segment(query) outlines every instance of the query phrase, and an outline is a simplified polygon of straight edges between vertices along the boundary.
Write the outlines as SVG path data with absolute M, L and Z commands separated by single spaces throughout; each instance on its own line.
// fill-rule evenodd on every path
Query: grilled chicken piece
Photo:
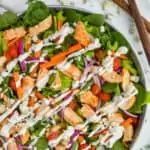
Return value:
M 3 67 L 6 61 L 6 57 L 5 56 L 1 56 L 0 59 L 0 73 L 3 69 Z
M 132 125 L 128 125 L 128 126 L 124 128 L 124 131 L 123 142 L 128 142 L 132 141 L 133 137 L 133 131 L 134 133 L 133 128 L 133 126 Z
M 108 82 L 113 83 L 118 83 L 122 82 L 122 76 L 116 73 L 117 72 L 114 72 L 110 73 L 104 73 L 102 76 L 104 79 L 105 80 Z
M 94 110 L 89 106 L 90 105 L 84 104 L 81 109 L 80 112 L 81 110 L 82 115 L 86 118 L 88 118 L 94 115 L 95 114 Z
M 83 121 L 82 118 L 79 117 L 71 108 L 67 107 L 66 109 L 65 107 L 64 113 L 64 117 L 65 121 L 66 121 L 72 125 L 75 126 L 82 122 Z
M 19 28 L 9 29 L 5 31 L 4 31 L 3 35 L 5 40 L 10 41 L 8 40 L 12 40 L 16 38 L 20 38 L 24 36 L 26 33 L 25 29 L 23 28 L 25 27 L 17 27 Z
M 83 92 L 80 96 L 80 98 L 81 102 L 89 105 L 93 107 L 94 108 L 96 108 L 98 105 L 98 101 L 99 101 L 97 96 L 96 96 L 90 91 L 87 91 Z
M 52 83 L 51 87 L 56 90 L 60 89 L 62 84 L 61 85 L 61 80 L 58 72 L 57 71 L 54 82 Z
M 48 74 L 49 71 L 45 68 L 41 68 L 38 73 L 36 85 L 38 89 L 42 89 L 46 84 L 48 82 L 49 76 L 49 72 Z
M 24 97 L 29 96 L 29 93 L 30 95 L 32 90 L 34 87 L 34 83 L 35 85 L 34 80 L 34 79 L 29 76 L 25 76 L 23 79 L 22 84 L 23 94 L 23 98 L 26 98 Z
M 48 17 L 37 25 L 33 26 L 35 27 L 30 27 L 29 30 L 29 36 L 33 36 L 45 31 L 46 30 L 50 28 L 52 24 L 52 16 L 50 16 Z
M 122 104 L 120 107 L 121 108 L 124 110 L 129 110 L 134 104 L 136 100 L 136 96 L 132 96 L 129 100 Z
M 1 105 L 0 103 L 0 115 L 4 113 L 6 110 L 6 105 L 2 103 Z
M 109 117 L 108 115 L 108 120 L 111 122 L 116 122 L 121 123 L 125 120 L 124 119 L 120 113 L 112 113 Z
M 89 38 L 88 33 L 85 28 L 84 24 L 80 21 L 79 21 L 76 26 L 74 37 L 79 43 L 86 47 L 87 46 L 88 46 L 90 42 Z
M 66 150 L 65 146 L 61 144 L 60 144 L 56 146 L 56 150 Z
M 18 149 L 17 145 L 15 141 L 11 141 L 13 142 L 9 143 L 7 149 L 10 150 L 18 150 Z
M 122 74 L 122 88 L 125 92 L 125 90 L 130 81 L 130 74 L 128 70 L 124 68 L 123 67 Z
M 21 142 L 22 144 L 26 144 L 28 141 L 30 137 L 30 133 L 27 131 L 22 135 L 20 136 Z
M 71 77 L 75 80 L 79 80 L 81 76 L 81 72 L 80 69 L 73 64 L 71 64 L 68 68 L 63 71 L 64 73 L 65 74 Z

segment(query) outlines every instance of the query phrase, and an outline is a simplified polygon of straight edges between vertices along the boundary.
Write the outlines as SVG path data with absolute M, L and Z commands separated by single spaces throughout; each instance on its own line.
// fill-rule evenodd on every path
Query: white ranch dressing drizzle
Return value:
M 91 50 L 96 49 L 101 47 L 101 44 L 99 43 L 99 39 L 96 39 L 92 42 L 94 43 L 88 44 L 90 45 L 86 48 L 80 50 L 74 53 L 69 55 L 68 58 L 71 58 L 76 57 L 85 53 Z
M 0 116 L 0 123 L 2 121 L 7 117 L 18 107 L 21 102 L 22 101 L 17 100 L 19 101 L 15 102 L 15 104 L 12 104 L 14 105 L 5 112 L 5 113 Z
M 65 37 L 72 33 L 73 33 L 74 29 L 73 28 L 69 26 L 69 23 L 65 23 L 60 31 L 58 31 L 55 33 L 49 36 L 46 40 L 51 40 L 52 41 L 56 39 L 57 38 L 59 38 L 59 41 L 58 39 L 57 44 L 60 44 L 64 41 Z
M 40 78 L 42 79 L 36 82 L 36 87 L 39 89 L 37 90 L 41 90 L 47 83 L 49 79 L 49 76 L 56 71 L 51 70 L 46 74 L 45 75 L 43 78 Z
M 70 125 L 67 129 L 67 130 L 64 131 L 57 139 L 49 141 L 49 143 L 48 143 L 50 147 L 56 147 L 57 144 L 60 143 L 61 140 L 66 140 L 72 136 L 74 132 L 74 128 L 71 126 Z

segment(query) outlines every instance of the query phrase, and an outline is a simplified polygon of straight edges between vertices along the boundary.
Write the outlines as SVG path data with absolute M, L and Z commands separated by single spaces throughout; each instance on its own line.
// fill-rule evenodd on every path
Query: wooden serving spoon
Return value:
M 142 17 L 143 16 L 141 16 L 136 3 L 135 0 L 128 0 L 129 6 L 132 13 L 132 15 L 135 21 L 140 37 L 141 41 L 142 41 L 143 47 L 147 56 L 147 58 L 150 64 L 150 41 L 149 37 L 148 32 L 146 29 L 146 27 L 144 23 L 144 21 Z

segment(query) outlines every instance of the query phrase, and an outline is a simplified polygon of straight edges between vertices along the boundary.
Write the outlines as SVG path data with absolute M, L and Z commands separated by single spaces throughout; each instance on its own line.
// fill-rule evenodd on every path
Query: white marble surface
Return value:
M 104 2 L 108 1 L 106 0 L 87 0 L 87 3 L 83 4 L 81 0 L 61 0 L 61 1 L 65 2 L 65 5 L 69 5 L 79 8 L 83 8 L 92 12 L 107 14 L 108 13 L 113 13 L 110 17 L 110 18 L 107 22 L 112 25 L 118 30 L 127 38 L 139 60 L 142 65 L 143 71 L 146 74 L 145 79 L 146 83 L 146 87 L 149 91 L 150 89 L 150 68 L 148 64 L 146 59 L 145 54 L 139 56 L 137 52 L 143 52 L 143 49 L 141 44 L 133 22 L 131 18 L 125 13 L 119 9 L 119 14 L 118 12 L 118 8 L 115 6 L 110 7 L 105 10 L 104 11 L 102 7 Z M 150 110 L 150 106 L 148 106 L 146 111 L 144 124 L 138 138 L 136 143 L 133 147 L 132 149 L 135 150 L 142 150 L 140 149 L 150 150 L 150 148 L 145 148 L 145 147 L 148 143 L 150 146 L 150 128 L 149 130 L 150 124 L 150 116 L 149 118 Z M 11 9 L 16 12 L 21 12 L 26 9 L 27 5 L 25 4 L 25 0 L 0 0 L 0 4 L 4 4 L 7 8 Z M 137 0 L 137 3 L 142 15 L 150 21 L 150 0 Z M 43 0 L 49 5 L 60 5 L 60 3 L 56 0 Z M 133 32 L 134 30 L 134 35 L 130 33 L 131 28 Z M 73 2 L 70 4 L 70 1 Z M 132 21 L 132 26 L 131 24 Z

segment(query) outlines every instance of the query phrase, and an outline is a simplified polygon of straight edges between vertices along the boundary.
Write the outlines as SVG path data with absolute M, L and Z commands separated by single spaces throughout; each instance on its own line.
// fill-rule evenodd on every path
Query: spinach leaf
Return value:
M 80 20 L 82 20 L 83 15 L 81 15 L 83 14 L 78 12 L 75 10 L 71 9 L 67 9 L 65 10 L 64 11 L 64 15 L 66 16 L 66 20 L 70 22 L 76 22 Z
M 37 150 L 46 150 L 48 147 L 48 142 L 46 138 L 44 137 L 40 137 L 37 142 L 35 146 L 36 146 Z
M 63 90 L 68 89 L 72 86 L 72 79 L 61 72 L 59 70 L 59 74 L 61 81 L 61 89 L 59 90 Z
M 84 17 L 84 21 L 87 21 L 89 24 L 97 26 L 100 26 L 104 24 L 104 15 L 98 14 L 92 14 Z
M 145 104 L 150 103 L 150 92 L 145 91 L 144 87 L 143 86 L 139 84 L 135 84 L 135 86 L 138 90 L 138 93 L 136 97 L 136 101 L 132 108 L 129 110 L 130 112 L 135 114 L 140 113 L 142 113 L 142 109 Z
M 28 8 L 23 17 L 24 24 L 27 26 L 33 26 L 37 24 L 41 21 L 45 19 L 45 18 L 49 16 L 50 12 L 49 13 L 49 8 L 44 3 L 40 1 L 36 1 L 38 2 L 31 3 Z
M 127 146 L 126 148 L 125 146 L 121 141 L 117 141 L 113 146 L 111 150 L 127 150 Z
M 127 41 L 120 32 L 113 31 L 112 33 L 111 31 L 112 41 L 113 39 L 112 43 L 113 42 L 117 41 L 119 45 L 119 46 L 123 46 L 130 47 Z
M 16 23 L 18 19 L 17 15 L 14 13 L 10 11 L 6 11 L 4 14 L 0 15 L 0 30 L 2 30 Z

